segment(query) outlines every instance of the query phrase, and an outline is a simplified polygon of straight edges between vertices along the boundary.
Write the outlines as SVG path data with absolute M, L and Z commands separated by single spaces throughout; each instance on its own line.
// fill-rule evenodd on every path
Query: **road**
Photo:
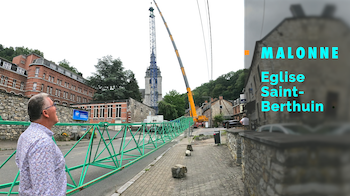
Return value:
M 101 195 L 107 195 L 109 196 L 115 192 L 115 190 L 119 188 L 132 178 L 142 170 L 162 153 L 171 146 L 175 144 L 176 140 L 171 142 L 144 158 L 140 160 L 132 165 L 97 183 L 73 195 L 92 195 L 96 196 Z M 66 158 L 66 163 L 68 167 L 70 167 L 82 164 L 84 162 L 86 155 L 88 142 L 83 143 L 75 147 Z M 14 156 L 9 161 L 0 171 L 0 184 L 7 183 L 13 181 L 16 175 L 18 170 L 16 166 Z M 98 167 L 90 166 L 84 182 L 87 182 L 100 176 L 112 170 Z M 72 175 L 76 182 L 80 177 L 82 168 L 72 171 Z M 9 156 L 10 152 L 4 151 L 0 155 L 0 163 L 3 163 Z M 118 151 L 121 143 L 121 139 L 113 140 L 113 145 L 116 151 Z M 65 154 L 69 151 L 72 146 L 60 146 L 62 153 Z M 133 139 L 128 146 L 127 149 L 134 147 Z M 105 150 L 101 157 L 108 155 L 108 151 Z M 126 143 L 132 138 L 127 135 Z M 72 182 L 67 175 L 68 183 L 72 183 Z M 95 144 L 98 139 L 94 143 L 94 150 L 98 146 Z M 18 186 L 14 188 L 14 192 L 18 190 Z M 92 151 L 93 156 L 96 151 Z M 123 161 L 123 164 L 128 163 Z

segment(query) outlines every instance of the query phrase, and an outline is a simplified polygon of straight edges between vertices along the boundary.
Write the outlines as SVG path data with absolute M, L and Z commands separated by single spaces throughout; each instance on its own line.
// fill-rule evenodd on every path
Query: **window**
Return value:
M 69 93 L 67 91 L 66 94 L 65 98 L 68 99 Z
M 54 82 L 54 77 L 52 77 L 52 82 Z
M 35 73 L 35 77 L 38 77 L 39 73 L 39 67 L 36 67 Z
M 44 89 L 44 84 L 41 85 L 41 91 L 40 89 L 41 93 Z
M 94 106 L 94 118 L 97 118 L 98 116 L 98 106 Z
M 113 106 L 111 105 L 109 105 L 107 106 L 108 110 L 108 116 L 106 117 L 111 118 L 113 117 L 112 113 L 113 109 Z
M 100 117 L 103 118 L 104 118 L 105 106 L 100 106 Z
M 21 82 L 20 90 L 24 90 L 24 82 Z
M 21 62 L 20 60 L 21 64 L 25 64 L 25 62 L 21 60 Z
M 52 93 L 53 87 L 50 87 L 50 96 Z
M 75 99 L 75 95 L 73 93 L 72 98 L 73 102 Z
M 59 100 L 55 100 L 54 102 L 55 104 L 59 104 L 61 102 Z
M 0 84 L 4 84 L 4 78 L 5 78 L 3 74 L 1 77 L 1 79 Z
M 284 133 L 284 132 L 281 128 L 276 126 L 272 126 L 272 128 L 271 132 L 278 133 Z
M 51 81 L 51 77 L 50 75 L 48 80 Z
M 33 84 L 33 91 L 37 91 L 36 90 L 37 83 L 35 81 Z
M 13 79 L 12 87 L 15 88 L 16 88 L 16 79 Z
M 8 82 L 8 77 L 5 77 L 5 81 L 4 85 L 6 86 Z
M 45 79 L 46 74 L 44 72 L 43 75 L 43 79 Z
M 58 97 L 60 97 L 61 91 L 62 90 L 58 90 Z
M 58 94 L 58 89 L 56 88 L 55 92 L 55 96 L 59 95 Z
M 91 115 L 92 118 L 91 107 L 92 106 L 87 106 L 86 110 L 88 110 L 88 111 Z
M 120 105 L 116 105 L 116 118 L 120 118 L 121 116 L 121 105 L 119 104 Z
M 266 126 L 261 128 L 261 132 L 269 132 L 270 130 L 270 126 Z
M 50 87 L 48 85 L 47 88 L 47 93 L 49 94 Z
M 58 79 L 57 79 L 57 83 L 58 85 L 60 80 Z

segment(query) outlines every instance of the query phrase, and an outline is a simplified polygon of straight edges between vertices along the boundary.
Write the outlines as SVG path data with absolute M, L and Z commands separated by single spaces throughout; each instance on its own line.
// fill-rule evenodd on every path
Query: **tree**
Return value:
M 168 120 L 172 120 L 184 115 L 185 111 L 185 106 L 186 104 L 184 99 L 182 95 L 179 94 L 176 90 L 172 90 L 164 96 L 164 99 L 158 103 L 159 114 L 163 114 L 164 115 L 164 119 Z
M 140 96 L 139 88 L 133 72 L 129 70 L 124 71 L 124 68 L 120 59 L 113 59 L 111 55 L 106 56 L 101 58 L 103 59 L 98 59 L 98 63 L 95 66 L 98 72 L 89 77 L 86 83 L 97 90 L 94 95 L 94 101 L 104 101 L 111 100 L 126 99 L 130 97 L 136 100 L 141 100 Z
M 176 108 L 176 106 L 172 104 L 168 103 L 163 100 L 159 102 L 158 105 L 159 114 L 163 115 L 164 119 L 167 120 L 172 120 L 177 118 L 178 116 Z
M 214 116 L 214 126 L 217 127 L 222 123 L 224 119 L 222 114 L 217 114 L 219 115 Z
M 64 68 L 77 74 L 81 76 L 83 76 L 83 74 L 77 70 L 74 66 L 70 66 L 70 62 L 65 59 L 61 60 L 63 61 L 59 61 L 59 65 Z
M 4 58 L 11 62 L 13 58 L 19 55 L 28 55 L 32 53 L 38 54 L 39 55 L 43 57 L 44 57 L 44 53 L 36 49 L 30 49 L 23 47 L 16 47 L 14 48 L 11 46 L 7 48 L 0 44 L 0 57 Z
M 125 70 L 126 78 L 126 86 L 125 88 L 126 92 L 126 96 L 128 97 L 132 97 L 136 100 L 140 102 L 141 102 L 142 96 L 139 90 L 139 87 L 137 81 L 133 72 L 129 70 L 127 70 L 126 72 Z

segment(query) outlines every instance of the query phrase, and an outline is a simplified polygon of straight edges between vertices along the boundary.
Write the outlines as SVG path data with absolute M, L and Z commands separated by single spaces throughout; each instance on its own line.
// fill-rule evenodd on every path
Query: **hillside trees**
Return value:
M 214 81 L 212 81 L 203 84 L 192 91 L 195 102 L 196 105 L 200 106 L 205 100 L 209 100 L 208 96 L 209 97 L 214 98 L 218 98 L 218 97 L 223 95 L 224 99 L 233 100 L 237 98 L 238 98 L 244 87 L 245 81 L 248 73 L 248 69 L 242 69 L 235 72 L 232 71 L 226 74 L 224 74 L 219 77 Z M 183 96 L 186 102 L 188 102 L 188 98 L 185 96 Z M 188 108 L 188 105 L 185 106 Z
M 176 90 L 172 90 L 164 96 L 163 100 L 158 103 L 159 112 L 158 113 L 164 116 L 164 119 L 168 120 L 172 120 L 184 115 L 185 111 L 185 107 L 186 103 L 182 96 Z
M 4 47 L 1 43 L 0 46 L 0 57 L 4 58 L 9 61 L 12 62 L 12 59 L 17 56 L 20 55 L 28 55 L 32 53 L 34 53 L 39 55 L 43 57 L 44 57 L 44 53 L 40 51 L 37 49 L 29 49 L 25 47 L 17 47 L 13 48 L 12 46 L 10 47 Z
M 61 60 L 63 61 L 59 61 L 59 65 L 64 68 L 68 70 L 73 72 L 74 73 L 78 74 L 78 75 L 82 76 L 84 75 L 75 68 L 75 67 L 70 65 L 70 62 L 65 59 Z

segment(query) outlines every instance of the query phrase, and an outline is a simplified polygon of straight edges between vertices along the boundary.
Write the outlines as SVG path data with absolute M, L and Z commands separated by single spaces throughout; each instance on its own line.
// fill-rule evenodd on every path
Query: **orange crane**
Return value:
M 175 43 L 173 38 L 171 34 L 167 24 L 155 0 L 153 0 L 161 16 L 167 30 L 170 38 L 172 42 L 180 67 L 180 68 L 182 72 L 186 87 L 187 91 L 188 98 L 190 106 L 190 114 L 193 119 L 195 123 L 199 123 L 208 121 L 208 119 L 206 116 L 202 115 L 198 116 L 196 110 L 192 93 L 190 88 L 189 85 L 181 59 Z

